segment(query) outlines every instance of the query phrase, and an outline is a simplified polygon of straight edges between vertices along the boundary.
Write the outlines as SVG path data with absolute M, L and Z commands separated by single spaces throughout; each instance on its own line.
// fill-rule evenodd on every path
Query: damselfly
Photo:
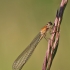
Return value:
M 17 58 L 14 62 L 12 68 L 13 66 L 13 70 L 21 70 L 24 65 L 32 54 L 37 45 L 40 41 L 46 34 L 46 33 L 48 30 L 48 28 L 49 30 L 52 24 L 51 22 L 47 22 L 49 23 L 45 25 L 37 35 L 27 47 Z

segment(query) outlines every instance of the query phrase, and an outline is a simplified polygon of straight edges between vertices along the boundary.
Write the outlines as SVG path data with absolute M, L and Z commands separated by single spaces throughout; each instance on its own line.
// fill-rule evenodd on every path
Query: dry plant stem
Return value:
M 46 52 L 46 55 L 44 61 L 42 70 L 46 70 L 46 67 L 48 62 L 50 51 L 51 46 L 50 48 L 51 43 L 49 38 L 48 42 L 49 44 L 48 43 L 48 48 Z
M 52 32 L 56 32 L 52 34 L 50 40 L 51 44 L 51 48 L 50 51 L 51 49 L 49 56 L 49 58 L 47 66 L 47 70 L 50 70 L 51 65 L 54 57 L 53 58 L 54 54 L 55 50 L 54 50 L 58 42 L 59 36 L 58 37 L 59 32 L 57 32 L 58 23 L 57 25 L 58 21 L 58 19 L 56 17 L 54 24 L 54 26 Z M 48 42 L 48 44 L 49 44 L 49 43 Z M 49 45 L 49 47 L 50 47 L 50 46 Z
M 48 41 L 48 47 L 44 61 L 42 70 L 47 70 L 45 69 L 50 70 L 52 63 L 53 60 L 57 50 L 59 42 L 60 28 L 61 20 L 62 22 L 63 13 L 67 3 L 67 0 L 62 0 L 60 5 L 60 9 L 59 10 L 56 14 L 57 15 L 55 19 L 54 24 L 52 31 L 51 37 Z

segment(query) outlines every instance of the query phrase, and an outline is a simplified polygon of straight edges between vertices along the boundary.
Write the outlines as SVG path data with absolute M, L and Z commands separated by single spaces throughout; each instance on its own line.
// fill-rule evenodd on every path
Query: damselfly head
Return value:
M 48 25 L 52 25 L 52 22 L 48 22 L 47 26 Z
M 53 25 L 52 22 L 48 22 L 46 26 L 49 28 Z
M 48 22 L 49 25 L 52 25 L 52 22 Z

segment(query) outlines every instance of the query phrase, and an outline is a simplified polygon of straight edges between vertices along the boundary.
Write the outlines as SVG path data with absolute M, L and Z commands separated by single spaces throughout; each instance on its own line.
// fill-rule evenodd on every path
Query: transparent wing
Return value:
M 13 70 L 21 70 L 24 65 L 27 61 L 33 52 L 39 42 L 42 38 L 43 37 L 40 32 L 38 34 L 33 40 L 27 47 L 18 57 L 14 62 L 13 65 Z

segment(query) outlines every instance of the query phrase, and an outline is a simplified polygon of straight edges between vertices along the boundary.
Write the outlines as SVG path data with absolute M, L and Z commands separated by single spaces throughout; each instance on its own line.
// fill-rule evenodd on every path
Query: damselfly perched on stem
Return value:
M 52 25 L 52 23 L 51 22 L 47 22 L 49 23 L 45 25 L 37 35 L 27 47 L 17 58 L 14 62 L 12 68 L 13 66 L 13 70 L 21 70 L 24 65 L 32 54 L 34 50 L 42 38 L 45 37 L 46 33 L 48 30 L 48 28 L 49 30 Z

